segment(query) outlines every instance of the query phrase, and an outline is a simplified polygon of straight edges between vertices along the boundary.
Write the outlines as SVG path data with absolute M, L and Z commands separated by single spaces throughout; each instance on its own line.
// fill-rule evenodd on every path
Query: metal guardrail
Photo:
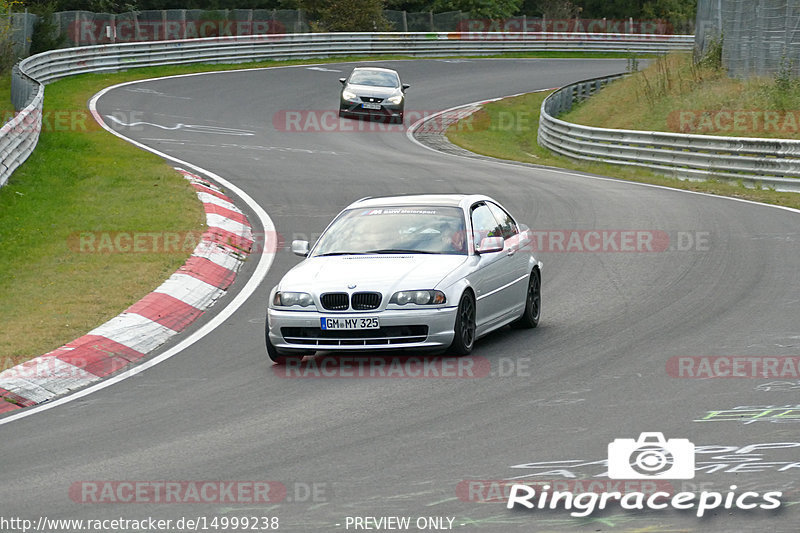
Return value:
M 731 137 L 599 128 L 571 123 L 555 118 L 571 109 L 572 105 L 589 97 L 607 83 L 623 76 L 623 74 L 582 81 L 562 88 L 544 100 L 541 107 L 538 141 L 540 145 L 569 158 L 648 168 L 663 174 L 685 179 L 702 180 L 715 179 L 743 183 L 751 187 L 764 186 L 781 191 L 800 192 L 800 141 L 796 140 Z
M 42 112 L 44 96 L 44 86 L 23 73 L 15 65 L 12 77 L 12 103 L 19 112 L 9 121 L 0 128 L 0 187 L 4 186 L 14 170 L 26 160 L 33 151 L 37 143 L 42 123 Z
M 560 33 L 325 33 L 240 36 L 170 41 L 141 42 L 60 49 L 41 53 L 23 60 L 12 74 L 12 100 L 19 113 L 0 130 L 0 186 L 4 185 L 13 170 L 29 156 L 38 140 L 41 123 L 44 84 L 73 75 L 96 72 L 112 72 L 138 67 L 199 63 L 241 63 L 262 60 L 282 60 L 302 58 L 396 54 L 419 56 L 481 55 L 539 51 L 569 51 L 649 53 L 661 53 L 672 50 L 690 50 L 695 38 L 690 35 L 672 35 Z

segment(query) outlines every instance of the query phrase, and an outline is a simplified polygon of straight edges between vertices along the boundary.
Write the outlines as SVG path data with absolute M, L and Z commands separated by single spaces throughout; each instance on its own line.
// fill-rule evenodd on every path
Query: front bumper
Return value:
M 340 102 L 340 112 L 347 115 L 363 117 L 369 117 L 376 120 L 393 118 L 397 119 L 403 115 L 404 107 L 404 103 L 398 104 L 392 104 L 385 102 L 381 103 L 381 109 L 377 110 L 363 108 L 361 103 L 358 103 L 342 100 Z
M 387 310 L 373 312 L 325 313 L 301 311 L 291 311 L 268 308 L 267 325 L 270 342 L 278 349 L 311 350 L 326 350 L 369 351 L 390 349 L 425 348 L 449 347 L 453 340 L 457 307 L 444 307 L 429 309 Z M 381 330 L 321 330 L 319 320 L 324 317 L 334 318 L 379 317 Z M 428 329 L 422 335 L 423 328 Z

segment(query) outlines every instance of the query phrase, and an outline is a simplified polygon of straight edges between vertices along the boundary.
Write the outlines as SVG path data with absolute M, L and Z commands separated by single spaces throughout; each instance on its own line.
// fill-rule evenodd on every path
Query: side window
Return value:
M 490 202 L 487 204 L 494 216 L 500 223 L 500 225 L 504 239 L 507 239 L 517 234 L 518 234 L 518 228 L 512 217 L 503 209 L 497 205 Z
M 502 230 L 487 204 L 482 203 L 472 207 L 471 218 L 474 242 L 476 246 L 486 237 L 503 237 Z

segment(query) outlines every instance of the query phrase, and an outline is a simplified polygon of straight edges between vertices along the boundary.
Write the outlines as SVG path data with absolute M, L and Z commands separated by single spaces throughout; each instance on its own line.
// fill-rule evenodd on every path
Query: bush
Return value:
M 312 27 L 315 31 L 330 32 L 366 32 L 387 31 L 391 30 L 391 23 L 383 16 L 384 0 L 325 0 L 312 2 L 312 9 L 306 10 L 317 15 L 319 19 L 312 23 Z M 301 5 L 302 9 L 306 9 L 306 5 Z
M 30 50 L 31 55 L 61 47 L 66 44 L 67 40 L 66 34 L 60 33 L 54 17 L 55 3 L 48 3 L 37 6 L 35 13 L 38 17 L 34 25 L 31 41 Z

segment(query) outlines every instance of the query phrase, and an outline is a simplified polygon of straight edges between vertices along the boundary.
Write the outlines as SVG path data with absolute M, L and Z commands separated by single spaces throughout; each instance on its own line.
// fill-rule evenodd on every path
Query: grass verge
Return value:
M 775 77 L 731 78 L 716 60 L 695 62 L 689 53 L 674 53 L 656 58 L 646 69 L 633 76 L 614 82 L 594 97 L 578 105 L 560 118 L 579 124 L 610 128 L 746 137 L 800 139 L 800 80 L 795 78 L 791 70 L 791 64 L 787 63 Z
M 734 185 L 716 181 L 692 182 L 666 177 L 644 169 L 599 163 L 579 162 L 557 155 L 539 146 L 537 142 L 537 135 L 540 107 L 542 102 L 549 92 L 532 93 L 487 104 L 471 117 L 451 125 L 446 132 L 448 139 L 455 144 L 476 153 L 497 158 L 563 168 L 640 182 L 719 195 L 729 196 L 800 209 L 800 194 L 748 189 L 742 185 Z M 634 129 L 647 129 L 639 127 Z
M 96 127 L 82 128 L 71 124 L 64 130 L 44 128 L 35 152 L 12 176 L 7 186 L 0 190 L 0 241 L 3 251 L 0 260 L 2 305 L 0 309 L 0 370 L 55 348 L 87 332 L 123 310 L 158 285 L 183 263 L 189 254 L 183 250 L 171 253 L 82 253 L 75 247 L 75 238 L 82 232 L 167 232 L 201 230 L 205 220 L 203 210 L 188 182 L 156 156 L 138 149 Z M 47 88 L 44 117 L 57 110 L 81 110 L 96 87 L 85 83 L 57 83 Z M 90 118 L 84 115 L 77 122 L 90 126 Z

